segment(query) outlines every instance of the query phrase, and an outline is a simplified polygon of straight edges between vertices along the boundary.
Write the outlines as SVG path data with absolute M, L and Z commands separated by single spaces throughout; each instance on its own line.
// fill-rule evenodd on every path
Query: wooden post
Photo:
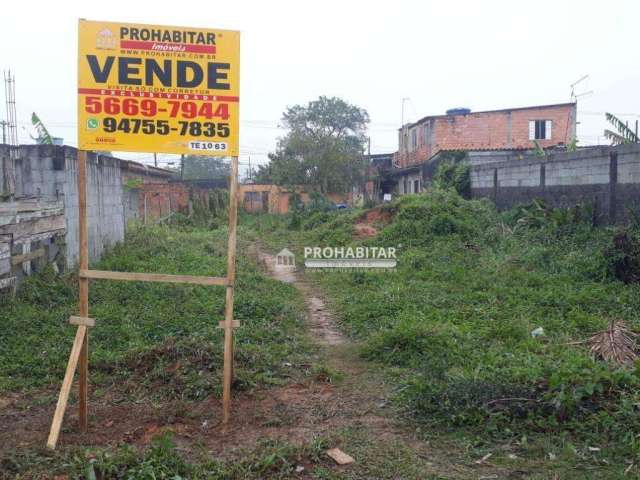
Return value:
M 231 173 L 229 195 L 229 224 L 228 247 L 227 279 L 228 283 L 226 290 L 225 316 L 224 329 L 224 354 L 223 377 L 223 424 L 227 424 L 230 418 L 231 396 L 231 386 L 233 374 L 233 307 L 236 272 L 237 206 L 238 201 L 237 197 L 238 179 L 238 156 L 233 156 L 231 164 Z
M 87 216 L 87 190 L 86 186 L 87 172 L 87 152 L 83 150 L 78 150 L 78 167 L 77 174 L 79 225 L 78 227 L 79 235 L 79 266 L 81 270 L 88 270 L 88 239 Z M 85 334 L 80 355 L 79 370 L 79 427 L 81 432 L 86 432 L 88 425 L 88 413 L 87 409 L 88 395 L 88 330 L 85 328 Z M 88 302 L 88 279 L 83 277 L 79 277 L 79 315 L 82 317 L 88 317 L 89 313 Z
M 86 432 L 88 425 L 88 327 L 95 325 L 95 319 L 89 318 L 88 293 L 89 279 L 109 279 L 114 280 L 197 284 L 226 286 L 225 320 L 220 324 L 224 329 L 223 403 L 223 424 L 227 425 L 230 419 L 231 395 L 231 386 L 233 378 L 233 329 L 239 327 L 239 321 L 233 319 L 233 306 L 236 271 L 237 212 L 238 206 L 238 157 L 232 157 L 230 187 L 227 277 L 204 277 L 185 275 L 174 275 L 88 270 L 87 186 L 87 153 L 79 150 L 77 176 L 78 188 L 79 232 L 79 315 L 70 317 L 70 322 L 78 326 L 47 442 L 48 448 L 55 449 L 58 439 L 75 371 L 79 369 L 79 427 L 82 432 Z M 147 212 L 145 191 L 145 220 Z

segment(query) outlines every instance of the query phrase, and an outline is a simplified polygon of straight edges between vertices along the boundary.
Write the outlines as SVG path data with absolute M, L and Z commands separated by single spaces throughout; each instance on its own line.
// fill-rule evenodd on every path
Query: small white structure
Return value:
M 276 259 L 276 269 L 296 270 L 295 259 L 295 255 L 291 251 L 286 248 L 284 248 L 277 254 Z

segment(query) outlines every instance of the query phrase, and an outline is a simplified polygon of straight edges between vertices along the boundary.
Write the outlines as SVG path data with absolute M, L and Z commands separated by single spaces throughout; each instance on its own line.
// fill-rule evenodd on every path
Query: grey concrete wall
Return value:
M 88 220 L 88 245 L 90 262 L 99 259 L 106 248 L 124 240 L 126 223 L 124 210 L 121 163 L 119 159 L 111 157 L 89 153 L 87 160 L 87 198 Z M 69 266 L 76 265 L 79 247 L 78 225 L 77 151 L 73 149 L 67 149 L 65 157 L 65 173 L 64 194 L 65 216 L 67 230 L 66 239 L 66 248 L 67 262 Z
M 124 187 L 123 192 L 124 212 L 125 222 L 127 225 L 129 221 L 135 220 L 139 220 L 139 198 L 141 198 L 140 190 L 136 188 L 133 189 Z
M 48 202 L 61 201 L 64 209 L 64 221 L 66 229 L 64 245 L 67 266 L 71 267 L 76 264 L 78 255 L 78 201 L 77 178 L 77 150 L 69 147 L 42 145 L 28 145 L 19 147 L 19 152 L 14 164 L 14 201 L 34 200 L 40 202 Z M 88 153 L 87 188 L 89 247 L 90 260 L 97 260 L 108 246 L 124 240 L 126 222 L 124 193 L 122 183 L 122 161 L 113 157 Z M 6 164 L 9 154 L 8 146 L 0 146 L 0 164 Z M 134 200 L 128 199 L 130 204 Z
M 602 223 L 627 222 L 633 212 L 640 215 L 640 144 L 631 144 L 614 147 L 601 147 L 579 150 L 575 152 L 562 152 L 550 154 L 545 157 L 538 157 L 529 155 L 500 162 L 485 162 L 473 165 L 471 171 L 472 196 L 477 197 L 487 197 L 492 199 L 500 209 L 510 208 L 516 205 L 530 202 L 539 197 L 555 207 L 569 207 L 581 203 L 588 203 L 593 205 L 597 212 L 597 216 Z

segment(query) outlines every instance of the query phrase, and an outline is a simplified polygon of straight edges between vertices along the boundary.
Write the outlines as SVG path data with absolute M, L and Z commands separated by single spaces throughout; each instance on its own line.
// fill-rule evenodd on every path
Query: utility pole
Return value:
M 368 136 L 367 149 L 367 159 L 364 165 L 364 172 L 362 178 L 362 185 L 361 187 L 363 202 L 367 200 L 367 193 L 366 186 L 369 179 L 371 160 L 371 138 L 372 137 Z M 364 202 L 363 205 L 364 207 Z
M 180 171 L 180 176 L 181 180 L 183 180 L 184 174 L 184 154 L 181 154 Z
M 157 159 L 157 153 L 154 152 L 153 155 L 154 161 L 154 165 L 157 169 L 158 166 Z
M 4 121 L 0 121 L 0 125 L 2 126 L 2 143 L 5 144 L 6 144 L 6 128 L 8 124 L 8 122 Z

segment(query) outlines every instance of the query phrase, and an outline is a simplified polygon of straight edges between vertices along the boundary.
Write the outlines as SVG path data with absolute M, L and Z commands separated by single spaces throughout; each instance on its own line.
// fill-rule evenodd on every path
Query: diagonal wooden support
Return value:
M 87 325 L 79 325 L 77 330 L 61 389 L 51 427 L 47 443 L 48 449 L 55 449 L 61 428 L 64 415 L 73 380 L 74 375 L 83 346 L 87 331 Z

